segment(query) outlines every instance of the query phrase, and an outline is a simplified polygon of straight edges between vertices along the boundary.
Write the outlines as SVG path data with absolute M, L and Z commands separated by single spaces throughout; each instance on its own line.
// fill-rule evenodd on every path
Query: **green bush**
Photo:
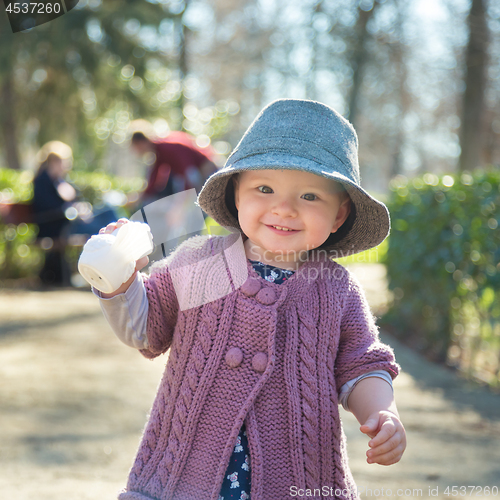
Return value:
M 391 182 L 392 196 L 389 204 L 392 220 L 392 228 L 386 260 L 390 288 L 394 296 L 393 306 L 383 320 L 395 334 L 422 350 L 438 361 L 445 361 L 492 385 L 499 385 L 500 323 L 500 233 L 498 228 L 500 217 L 500 171 L 483 171 L 455 176 L 446 175 L 440 178 L 430 173 L 410 180 L 400 175 Z
M 21 278 L 37 273 L 43 262 L 43 256 L 41 250 L 34 245 L 38 229 L 35 224 L 6 225 L 0 220 L 0 278 Z M 8 203 L 29 202 L 33 196 L 32 183 L 32 173 L 25 171 L 21 172 L 9 169 L 0 169 L 0 202 Z
M 33 174 L 28 171 L 18 171 L 6 168 L 0 168 L 0 202 L 25 202 L 30 201 L 33 195 L 32 184 Z

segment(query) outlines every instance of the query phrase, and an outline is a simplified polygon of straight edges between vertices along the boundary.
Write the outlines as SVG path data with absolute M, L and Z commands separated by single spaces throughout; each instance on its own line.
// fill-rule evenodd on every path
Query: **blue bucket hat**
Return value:
M 211 176 L 204 185 L 198 197 L 198 205 L 220 225 L 240 229 L 234 199 L 233 183 L 229 182 L 233 174 L 246 170 L 271 169 L 285 169 L 305 171 L 339 182 L 344 186 L 352 201 L 350 215 L 339 230 L 331 235 L 321 247 L 340 256 L 350 255 L 377 246 L 387 237 L 390 229 L 389 211 L 385 205 L 371 196 L 361 187 L 358 160 L 358 140 L 355 130 L 349 122 L 333 109 L 321 103 L 307 100 L 281 99 L 271 103 L 260 112 L 228 159 L 225 166 Z

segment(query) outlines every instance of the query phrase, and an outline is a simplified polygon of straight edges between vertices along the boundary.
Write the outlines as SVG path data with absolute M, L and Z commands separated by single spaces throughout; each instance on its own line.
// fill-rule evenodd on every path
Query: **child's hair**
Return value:
M 131 138 L 131 142 L 132 144 L 136 144 L 142 142 L 149 142 L 149 140 L 144 133 L 139 131 L 134 133 Z
M 354 223 L 356 216 L 355 204 L 350 201 L 350 212 L 347 218 L 339 229 L 335 233 L 331 233 L 325 242 L 317 248 L 319 249 L 326 248 L 340 241 L 348 234 Z M 238 180 L 240 173 L 235 173 L 231 178 L 227 184 L 225 198 L 226 205 L 233 216 L 238 220 L 238 211 L 235 204 L 235 198 L 234 183 Z M 349 195 L 343 184 L 335 181 L 341 189 L 339 193 L 343 201 L 347 197 L 350 199 Z

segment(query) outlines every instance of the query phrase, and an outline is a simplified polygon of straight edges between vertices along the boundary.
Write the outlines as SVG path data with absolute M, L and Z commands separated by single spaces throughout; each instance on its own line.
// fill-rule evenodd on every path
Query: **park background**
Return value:
M 12 34 L 5 12 L 0 12 L 0 204 L 29 203 L 37 152 L 46 141 L 62 140 L 73 148 L 74 164 L 70 179 L 96 208 L 104 202 L 113 204 L 126 215 L 128 204 L 139 197 L 149 165 L 130 154 L 128 143 L 131 132 L 140 126 L 159 137 L 166 137 L 171 129 L 191 132 L 200 147 L 212 145 L 220 166 L 260 109 L 275 98 L 309 98 L 329 104 L 354 123 L 360 140 L 360 167 L 364 187 L 389 205 L 393 227 L 388 241 L 374 251 L 349 259 L 362 280 L 382 286 L 384 300 L 371 303 L 384 331 L 403 342 L 409 351 L 445 370 L 435 377 L 445 379 L 449 375 L 464 385 L 457 399 L 473 394 L 488 397 L 490 411 L 480 412 L 481 426 L 497 425 L 500 406 L 500 239 L 498 229 L 500 213 L 500 4 L 492 0 L 437 0 L 259 1 L 81 0 L 70 13 L 27 32 Z M 3 303 L 0 334 L 6 353 L 20 348 L 15 339 L 29 340 L 34 347 L 43 328 L 21 320 L 11 308 L 26 303 L 45 310 L 58 291 L 38 291 L 36 277 L 45 255 L 36 241 L 36 225 L 7 223 L 0 218 L 0 299 Z M 22 415 L 37 414 L 37 397 L 22 401 Z M 53 446 L 34 431 L 32 437 L 37 447 Z M 16 405 L 13 392 L 6 391 L 6 409 Z M 68 289 L 74 300 L 86 303 L 78 289 Z M 67 249 L 74 262 L 82 247 Z M 18 374 L 22 361 L 14 356 L 16 367 L 11 374 Z M 475 478 L 467 474 L 462 482 L 473 485 Z M 66 327 L 83 318 L 76 313 Z M 37 392 L 29 380 L 24 391 Z M 87 498 L 82 492 L 65 498 Z M 500 471 L 490 477 L 500 483 Z M 55 453 L 54 464 L 65 460 Z M 111 456 L 105 445 L 104 458 Z

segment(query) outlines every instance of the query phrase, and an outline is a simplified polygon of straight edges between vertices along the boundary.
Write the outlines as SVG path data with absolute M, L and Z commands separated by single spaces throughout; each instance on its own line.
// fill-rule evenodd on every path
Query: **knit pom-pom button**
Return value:
M 245 281 L 241 287 L 241 291 L 246 295 L 249 296 L 253 296 L 261 289 L 261 285 L 258 279 L 250 277 Z
M 231 347 L 227 352 L 225 358 L 226 362 L 229 367 L 234 368 L 238 367 L 241 363 L 243 359 L 243 354 L 240 348 L 236 347 Z
M 276 297 L 276 293 L 273 289 L 269 287 L 270 288 L 264 288 L 259 291 L 256 296 L 256 300 L 262 304 L 265 305 L 271 305 L 275 303 L 277 299 Z
M 268 358 L 267 354 L 266 354 L 262 352 L 258 352 L 253 356 L 252 361 L 252 366 L 254 370 L 260 373 L 264 372 L 267 366 Z

